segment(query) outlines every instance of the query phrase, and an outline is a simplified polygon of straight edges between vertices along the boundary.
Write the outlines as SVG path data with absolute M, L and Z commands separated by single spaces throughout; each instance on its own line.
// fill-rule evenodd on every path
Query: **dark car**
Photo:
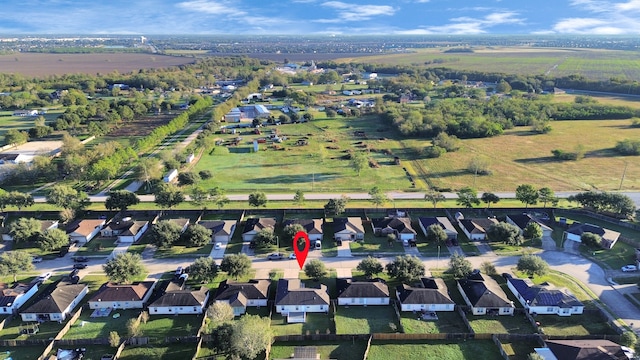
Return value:
M 88 266 L 85 264 L 81 263 L 77 263 L 73 265 L 73 268 L 76 269 L 84 269 Z
M 89 261 L 89 258 L 85 256 L 78 256 L 73 258 L 73 261 L 78 263 L 87 262 Z

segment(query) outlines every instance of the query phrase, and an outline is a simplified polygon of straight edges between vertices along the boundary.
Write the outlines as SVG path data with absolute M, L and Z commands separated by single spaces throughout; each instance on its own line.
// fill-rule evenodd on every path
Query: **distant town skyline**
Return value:
M 460 1 L 436 0 L 352 0 L 334 1 L 312 0 L 183 0 L 119 0 L 91 2 L 75 0 L 25 0 L 20 2 L 4 1 L 0 15 L 0 34 L 209 34 L 286 34 L 293 35 L 330 34 L 351 34 L 355 35 L 374 34 L 402 35 L 457 34 L 475 35 L 486 34 L 580 34 L 609 35 L 640 34 L 640 0 L 548 0 L 526 1 L 488 0 Z

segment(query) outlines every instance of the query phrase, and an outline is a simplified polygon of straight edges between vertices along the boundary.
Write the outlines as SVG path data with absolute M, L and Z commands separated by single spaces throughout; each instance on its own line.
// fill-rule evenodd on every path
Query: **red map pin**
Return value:
M 306 232 L 300 231 L 295 234 L 293 241 L 293 247 L 295 255 L 301 269 L 303 268 L 305 261 L 309 251 L 310 245 L 310 241 Z M 301 251 L 298 246 L 298 242 L 300 238 L 304 238 L 305 242 L 304 248 Z

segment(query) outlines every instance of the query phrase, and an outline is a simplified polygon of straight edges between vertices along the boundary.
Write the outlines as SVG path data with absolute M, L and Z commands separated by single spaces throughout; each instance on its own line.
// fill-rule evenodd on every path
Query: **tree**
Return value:
M 425 194 L 424 199 L 426 201 L 432 202 L 434 210 L 436 207 L 438 202 L 442 202 L 446 199 L 444 195 L 434 190 L 430 190 Z
M 439 147 L 444 149 L 448 152 L 453 152 L 457 151 L 460 147 L 460 140 L 454 135 L 449 135 L 444 132 L 440 132 L 437 136 L 432 139 L 432 145 L 435 147 Z
M 209 192 L 203 188 L 199 186 L 196 186 L 191 189 L 190 197 L 192 203 L 198 206 L 201 206 L 205 204 L 205 202 L 209 200 L 210 196 Z
M 39 235 L 37 241 L 40 248 L 45 251 L 51 251 L 58 250 L 64 246 L 69 245 L 69 238 L 65 231 L 57 228 L 53 228 L 47 230 L 43 233 Z
M 136 318 L 130 318 L 127 322 L 126 324 L 127 330 L 129 337 L 138 337 L 142 335 L 142 331 L 140 328 L 140 321 Z
M 121 342 L 121 338 L 117 331 L 111 331 L 109 334 L 109 345 L 112 347 L 116 348 L 120 346 Z
M 109 260 L 102 266 L 109 280 L 116 283 L 129 283 L 132 279 L 141 275 L 146 271 L 142 263 L 142 259 L 140 255 L 136 253 L 125 252 L 123 253 L 119 253 Z
M 568 201 L 577 202 L 582 206 L 591 210 L 620 218 L 632 219 L 636 210 L 635 202 L 628 196 L 623 194 L 603 192 L 588 191 L 568 197 Z
M 510 93 L 512 89 L 509 83 L 507 82 L 503 79 L 496 85 L 496 91 L 499 93 Z
M 620 344 L 624 346 L 626 346 L 632 348 L 636 345 L 637 341 L 637 335 L 632 331 L 625 331 L 620 337 Z
M 486 234 L 489 240 L 495 242 L 502 242 L 506 244 L 513 245 L 518 245 L 522 243 L 523 239 L 520 234 L 520 230 L 517 226 L 504 222 L 500 222 L 492 225 L 486 230 Z
M 446 233 L 442 227 L 438 224 L 432 224 L 427 227 L 426 237 L 428 242 L 439 244 L 447 240 L 448 237 Z
M 531 352 L 533 353 L 528 354 L 526 360 L 545 360 L 545 358 L 541 355 L 535 352 Z
M 480 266 L 480 270 L 484 273 L 490 276 L 496 275 L 497 273 L 496 269 L 494 264 L 484 261 L 486 262 L 482 262 Z
M 393 262 L 386 265 L 386 270 L 389 275 L 390 276 L 402 282 L 410 282 L 420 278 L 420 277 L 424 276 L 425 268 L 421 260 L 415 256 L 409 255 L 405 255 L 401 256 L 396 256 Z
M 4 138 L 5 144 L 10 145 L 18 145 L 23 144 L 27 142 L 29 137 L 28 133 L 25 131 L 20 131 L 16 129 L 10 129 L 6 131 Z
M 212 339 L 211 345 L 215 351 L 219 354 L 231 354 L 232 353 L 231 337 L 233 333 L 233 324 L 229 322 L 225 322 L 217 326 L 213 322 L 209 322 L 206 327 L 204 331 L 210 334 Z M 231 359 L 231 355 L 229 355 L 227 358 Z
M 380 188 L 376 186 L 374 186 L 369 192 L 370 199 L 369 201 L 375 205 L 376 209 L 380 206 L 385 204 L 385 203 L 389 201 L 389 199 L 385 193 L 380 190 Z
M 147 157 L 139 159 L 139 160 L 137 165 L 134 170 L 135 176 L 137 180 L 142 181 L 145 185 L 148 192 L 150 189 L 151 181 L 155 179 L 160 179 L 162 176 L 162 167 L 159 159 L 154 157 Z
M 193 185 L 199 181 L 200 181 L 200 177 L 197 173 L 191 172 L 183 172 L 178 175 L 178 181 L 181 186 Z
M 528 184 L 521 184 L 516 189 L 515 195 L 518 200 L 525 204 L 525 208 L 528 208 L 529 205 L 534 205 L 538 203 L 539 194 L 537 190 L 532 185 Z
M 264 228 L 257 233 L 253 240 L 257 246 L 262 248 L 277 244 L 277 237 L 275 234 L 273 229 L 269 228 Z
M 346 208 L 349 198 L 343 195 L 337 199 L 330 199 L 327 204 L 324 205 L 325 212 L 329 215 L 337 216 L 345 212 Z
M 140 200 L 136 194 L 130 191 L 126 190 L 111 190 L 105 202 L 105 206 L 108 210 L 112 210 L 117 209 L 121 211 L 125 211 L 128 207 L 139 204 Z
M 456 193 L 458 197 L 456 201 L 457 204 L 463 206 L 467 208 L 471 208 L 475 205 L 479 205 L 480 201 L 477 197 L 477 192 L 475 189 L 468 187 L 464 187 Z
M 456 253 L 451 256 L 449 264 L 449 270 L 455 278 L 462 278 L 468 276 L 473 270 L 471 263 L 466 259 L 465 259 L 464 255 Z
M 243 315 L 233 326 L 233 332 L 231 336 L 231 347 L 234 354 L 243 359 L 254 359 L 268 347 L 272 341 L 272 332 L 269 319 L 265 317 L 261 317 L 257 315 Z
M 215 188 L 210 189 L 209 194 L 213 203 L 219 208 L 217 209 L 222 209 L 226 204 L 230 202 L 230 200 L 226 197 L 225 192 L 224 190 L 218 187 L 213 187 Z
M 546 274 L 549 270 L 549 266 L 540 256 L 530 254 L 526 254 L 521 257 L 518 261 L 517 266 L 517 270 L 526 273 L 530 277 L 536 275 L 541 276 Z
M 79 191 L 69 186 L 57 184 L 51 187 L 46 196 L 47 203 L 55 205 L 58 207 L 66 209 L 73 209 L 77 211 L 81 210 L 87 207 L 90 203 L 89 197 L 85 192 Z
M 596 247 L 601 247 L 602 241 L 602 239 L 600 235 L 594 233 L 588 232 L 584 232 L 581 236 L 581 242 L 585 245 L 589 247 L 595 248 Z
M 364 170 L 368 164 L 368 160 L 367 158 L 363 153 L 359 152 L 355 152 L 351 154 L 351 165 L 355 172 L 356 172 L 357 176 L 360 176 L 362 170 Z
M 185 201 L 185 197 L 183 193 L 176 185 L 167 183 L 163 183 L 156 189 L 154 202 L 161 207 L 170 209 L 179 204 Z
M 369 256 L 364 259 L 358 264 L 356 269 L 363 272 L 366 278 L 372 278 L 373 276 L 383 272 L 384 268 L 378 259 Z
M 247 274 L 250 270 L 252 265 L 251 260 L 247 255 L 243 254 L 231 254 L 229 255 L 225 255 L 221 262 L 220 269 L 223 271 L 227 272 L 230 277 L 234 277 L 236 279 Z
M 293 200 L 294 203 L 300 205 L 304 204 L 305 200 L 304 193 L 302 190 L 297 190 L 294 195 Z
M 545 209 L 548 202 L 553 203 L 557 202 L 557 199 L 553 190 L 547 187 L 544 187 L 538 190 L 539 200 L 543 202 L 543 206 Z
M 34 270 L 34 266 L 32 262 L 32 257 L 29 253 L 22 251 L 7 251 L 0 254 L 0 275 L 5 276 L 12 275 L 14 284 L 17 280 L 17 275 L 27 273 Z
M 15 244 L 26 242 L 35 241 L 41 232 L 42 227 L 40 223 L 37 219 L 31 218 L 25 218 L 21 217 L 16 221 L 10 223 L 8 227 L 9 233 L 12 237 Z
M 523 235 L 525 239 L 539 240 L 542 239 L 543 233 L 541 226 L 537 223 L 533 221 L 532 221 L 528 223 L 523 232 Z
M 268 201 L 265 192 L 255 191 L 253 193 L 249 194 L 248 201 L 249 205 L 256 208 L 261 207 L 266 207 L 267 201 Z
M 218 267 L 213 258 L 209 257 L 200 257 L 195 260 L 194 263 L 189 266 L 189 275 L 196 281 L 202 283 L 207 283 L 213 281 L 216 276 L 218 272 Z
M 174 222 L 169 220 L 161 220 L 151 226 L 151 236 L 153 243 L 157 246 L 161 248 L 168 248 L 180 239 L 182 230 L 181 226 Z
M 226 322 L 232 321 L 235 317 L 233 309 L 229 303 L 225 302 L 213 302 L 208 308 L 206 314 L 208 320 L 212 325 L 216 326 Z
M 317 281 L 327 275 L 327 270 L 323 262 L 317 259 L 313 259 L 308 261 L 304 268 L 305 275 L 314 280 Z
M 212 236 L 212 231 L 199 224 L 190 224 L 187 228 L 181 235 L 181 240 L 185 243 L 191 246 L 197 247 L 201 247 L 206 245 L 211 242 Z
M 0 201 L 3 202 L 2 210 L 7 205 L 12 205 L 18 208 L 20 211 L 22 208 L 32 206 L 34 203 L 34 199 L 32 195 L 27 193 L 23 193 L 18 191 L 10 191 L 12 192 L 5 193 L 1 196 L 2 198 Z
M 490 208 L 491 204 L 495 204 L 499 202 L 500 198 L 495 194 L 490 192 L 484 192 L 481 197 L 482 202 L 483 202 L 487 205 L 487 209 Z
M 298 232 L 306 232 L 305 228 L 300 224 L 298 223 L 292 223 L 284 227 L 283 232 L 283 240 L 285 244 L 291 244 L 295 236 Z

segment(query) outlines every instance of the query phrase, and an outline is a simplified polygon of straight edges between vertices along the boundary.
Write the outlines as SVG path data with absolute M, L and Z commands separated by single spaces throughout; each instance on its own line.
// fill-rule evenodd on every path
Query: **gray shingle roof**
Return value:
M 202 287 L 197 290 L 180 290 L 167 292 L 151 304 L 148 306 L 153 307 L 186 306 L 195 306 L 202 307 L 209 291 L 206 287 Z
M 316 305 L 328 305 L 330 301 L 326 285 L 322 284 L 320 285 L 320 289 L 314 288 L 307 288 L 301 287 L 303 283 L 298 279 L 280 279 L 278 282 L 275 303 L 277 305 L 297 305 L 301 306 Z
M 246 299 L 258 300 L 267 299 L 268 295 L 268 288 L 271 281 L 262 279 L 263 280 L 251 280 L 246 283 L 238 283 L 226 280 L 221 282 L 216 293 L 215 300 L 229 300 L 233 298 L 236 298 L 238 293 L 243 293 Z
M 446 285 L 442 279 L 424 278 L 422 281 L 426 288 L 412 287 L 404 284 L 399 286 L 396 288 L 398 299 L 402 304 L 455 304 L 448 295 L 448 291 Z
M 36 313 L 40 314 L 45 313 L 62 313 L 73 301 L 73 300 L 87 288 L 87 284 L 70 284 L 59 282 L 52 292 L 20 313 Z
M 340 294 L 337 296 L 340 298 L 378 298 L 389 297 L 389 292 L 388 287 L 385 283 L 378 281 L 374 281 L 352 282 L 346 279 L 338 279 L 337 282 L 339 282 L 338 286 Z
M 557 306 L 563 308 L 570 308 L 576 306 L 584 306 L 575 296 L 565 289 L 558 289 L 548 286 L 530 284 L 530 282 L 524 279 L 511 278 L 507 280 L 530 306 Z
M 504 292 L 497 283 L 496 281 L 489 277 L 487 277 L 484 281 L 471 279 L 461 279 L 457 281 L 471 303 L 472 307 L 485 308 L 511 307 L 512 305 Z

